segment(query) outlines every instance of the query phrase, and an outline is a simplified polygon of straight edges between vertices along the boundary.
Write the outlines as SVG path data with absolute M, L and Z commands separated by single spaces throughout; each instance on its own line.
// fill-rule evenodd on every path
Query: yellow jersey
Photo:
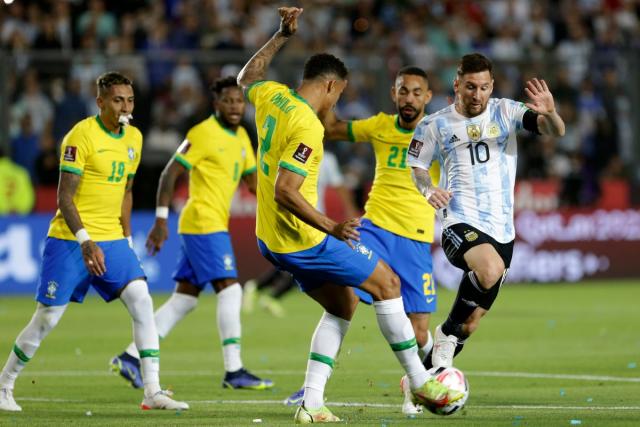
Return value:
M 122 127 L 119 134 L 110 132 L 104 125 L 98 116 L 87 118 L 76 124 L 64 138 L 61 147 L 60 171 L 81 175 L 81 180 L 73 199 L 84 227 L 94 241 L 107 241 L 125 238 L 120 221 L 122 205 L 127 179 L 134 176 L 141 159 L 142 133 L 133 126 Z M 65 240 L 75 240 L 75 236 L 68 227 L 59 209 L 58 209 L 50 225 L 48 236 Z
M 241 125 L 234 131 L 223 126 L 213 114 L 212 116 L 191 128 L 174 156 L 175 160 L 189 170 L 189 198 L 180 215 L 178 232 L 186 234 L 206 234 L 228 230 L 228 224 L 232 199 L 242 176 L 252 173 L 256 170 L 255 156 L 248 133 Z
M 348 121 L 348 138 L 354 142 L 370 141 L 375 152 L 376 164 L 374 181 L 366 204 L 364 217 L 369 219 L 376 225 L 400 236 L 423 242 L 433 242 L 435 212 L 416 188 L 411 176 L 410 168 L 406 164 L 407 151 L 414 131 L 399 127 L 398 115 L 380 113 L 367 119 Z M 435 162 L 430 171 L 433 183 L 437 183 L 439 178 L 439 168 Z
M 256 124 L 259 138 L 258 159 L 258 178 L 256 234 L 272 252 L 287 253 L 302 251 L 317 245 L 325 238 L 326 234 L 307 224 L 290 212 L 277 204 L 274 198 L 276 178 L 280 167 L 306 177 L 299 191 L 308 202 L 315 207 L 317 203 L 317 185 L 319 170 L 323 155 L 324 128 L 311 106 L 293 90 L 280 83 L 268 81 L 253 82 L 247 89 L 247 97 L 256 107 Z

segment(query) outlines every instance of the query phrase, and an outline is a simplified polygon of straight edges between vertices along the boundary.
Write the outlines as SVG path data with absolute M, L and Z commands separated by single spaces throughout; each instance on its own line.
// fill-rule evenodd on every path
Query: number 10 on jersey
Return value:
M 477 163 L 484 163 L 488 161 L 490 157 L 490 153 L 488 145 L 484 142 L 480 141 L 480 142 L 474 144 L 470 143 L 466 146 L 469 151 L 471 159 L 471 164 L 474 165 Z

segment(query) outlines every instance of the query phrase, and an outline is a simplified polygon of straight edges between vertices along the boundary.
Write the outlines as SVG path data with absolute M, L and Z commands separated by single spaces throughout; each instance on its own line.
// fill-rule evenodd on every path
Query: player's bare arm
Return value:
M 257 175 L 256 171 L 251 173 L 243 176 L 242 180 L 245 184 L 250 192 L 255 195 L 257 191 Z
M 430 205 L 436 209 L 440 209 L 446 207 L 452 197 L 452 192 L 436 187 L 433 183 L 430 176 L 429 171 L 418 167 L 412 167 L 412 178 L 419 192 L 424 195 Z
M 125 189 L 125 193 L 123 198 L 120 221 L 123 229 L 124 236 L 128 237 L 132 235 L 131 226 L 131 216 L 133 201 L 132 194 L 133 182 L 133 178 L 128 178 Z
M 81 180 L 81 176 L 71 173 L 61 171 L 60 174 L 57 196 L 57 204 L 67 225 L 73 234 L 75 234 L 84 227 L 78 211 L 73 199 Z M 106 269 L 103 251 L 91 240 L 87 240 L 81 246 L 83 258 L 86 267 L 89 272 L 94 275 L 101 275 L 105 273 Z
M 359 241 L 359 233 L 357 229 L 360 225 L 360 221 L 358 218 L 352 219 L 338 223 L 324 215 L 313 207 L 302 195 L 299 190 L 303 183 L 305 178 L 298 174 L 290 171 L 286 169 L 280 168 L 278 174 L 275 185 L 275 201 L 281 206 L 288 210 L 301 220 L 319 230 L 331 235 L 353 247 L 351 240 Z
M 320 118 L 325 129 L 325 137 L 330 140 L 349 140 L 348 131 L 348 122 L 338 119 L 335 114 L 334 110 L 329 110 L 326 114 L 321 117 Z
M 166 166 L 160 177 L 156 199 L 156 207 L 167 207 L 170 203 L 174 192 L 176 179 L 187 170 L 186 168 L 172 158 Z M 154 255 L 159 252 L 165 242 L 168 238 L 169 234 L 166 218 L 156 217 L 155 222 L 148 235 L 145 245 L 150 255 Z
M 554 136 L 563 136 L 565 133 L 565 126 L 564 122 L 555 109 L 555 105 L 553 97 L 545 81 L 541 79 L 534 78 L 526 82 L 525 93 L 530 98 L 530 102 L 525 104 L 529 109 L 539 114 L 537 120 L 538 128 L 542 134 Z
M 281 18 L 280 28 L 272 37 L 247 63 L 243 68 L 238 75 L 238 84 L 244 89 L 255 82 L 265 80 L 267 69 L 273 57 L 286 42 L 297 30 L 297 19 L 304 9 L 293 7 L 282 7 L 278 9 Z

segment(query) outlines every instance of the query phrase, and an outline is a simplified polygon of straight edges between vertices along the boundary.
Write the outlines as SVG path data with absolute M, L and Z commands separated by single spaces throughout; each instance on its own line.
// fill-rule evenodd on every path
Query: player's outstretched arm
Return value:
M 156 199 L 156 217 L 155 222 L 147 237 L 146 247 L 150 255 L 155 255 L 161 248 L 169 235 L 167 223 L 169 205 L 173 196 L 176 179 L 187 170 L 184 166 L 172 158 L 165 167 L 160 177 Z
M 60 171 L 58 191 L 57 194 L 57 204 L 64 219 L 71 232 L 75 235 L 84 227 L 78 211 L 73 200 L 82 177 L 72 173 Z M 86 268 L 91 274 L 100 276 L 106 272 L 106 267 L 102 250 L 90 238 L 81 243 L 82 253 Z
M 344 141 L 349 139 L 348 130 L 348 124 L 346 121 L 340 120 L 336 117 L 334 110 L 329 110 L 325 115 L 320 118 L 325 129 L 325 137 L 330 140 L 340 140 Z
M 412 167 L 411 169 L 412 178 L 419 192 L 424 195 L 430 205 L 436 209 L 440 209 L 447 206 L 452 196 L 451 192 L 437 187 L 433 185 L 429 172 L 430 171 L 417 167 Z
M 237 81 L 240 86 L 245 89 L 253 83 L 260 81 L 265 80 L 267 69 L 273 57 L 289 38 L 292 35 L 297 31 L 297 19 L 304 9 L 293 7 L 282 7 L 278 9 L 281 18 L 280 28 L 272 37 L 247 63 L 239 73 Z
M 539 114 L 537 121 L 539 131 L 543 134 L 554 136 L 563 136 L 565 133 L 565 126 L 564 122 L 555 109 L 555 105 L 553 97 L 545 81 L 541 79 L 534 78 L 526 82 L 525 94 L 530 98 L 530 102 L 525 104 L 529 109 Z
M 345 242 L 353 247 L 351 240 L 359 241 L 359 233 L 357 229 L 360 225 L 360 219 L 350 219 L 341 223 L 337 223 L 314 208 L 302 195 L 299 190 L 305 178 L 299 174 L 280 167 L 275 184 L 275 201 L 281 206 L 288 210 L 301 220 L 317 229 L 333 236 Z

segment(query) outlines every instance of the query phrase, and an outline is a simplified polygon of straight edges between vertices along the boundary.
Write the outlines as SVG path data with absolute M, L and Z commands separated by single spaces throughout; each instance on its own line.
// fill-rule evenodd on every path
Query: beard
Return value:
M 400 116 L 404 122 L 409 123 L 413 122 L 419 115 L 419 111 L 413 107 L 409 106 L 404 106 L 398 109 L 398 111 L 399 116 Z M 405 109 L 410 109 L 413 111 L 409 112 L 405 112 Z

